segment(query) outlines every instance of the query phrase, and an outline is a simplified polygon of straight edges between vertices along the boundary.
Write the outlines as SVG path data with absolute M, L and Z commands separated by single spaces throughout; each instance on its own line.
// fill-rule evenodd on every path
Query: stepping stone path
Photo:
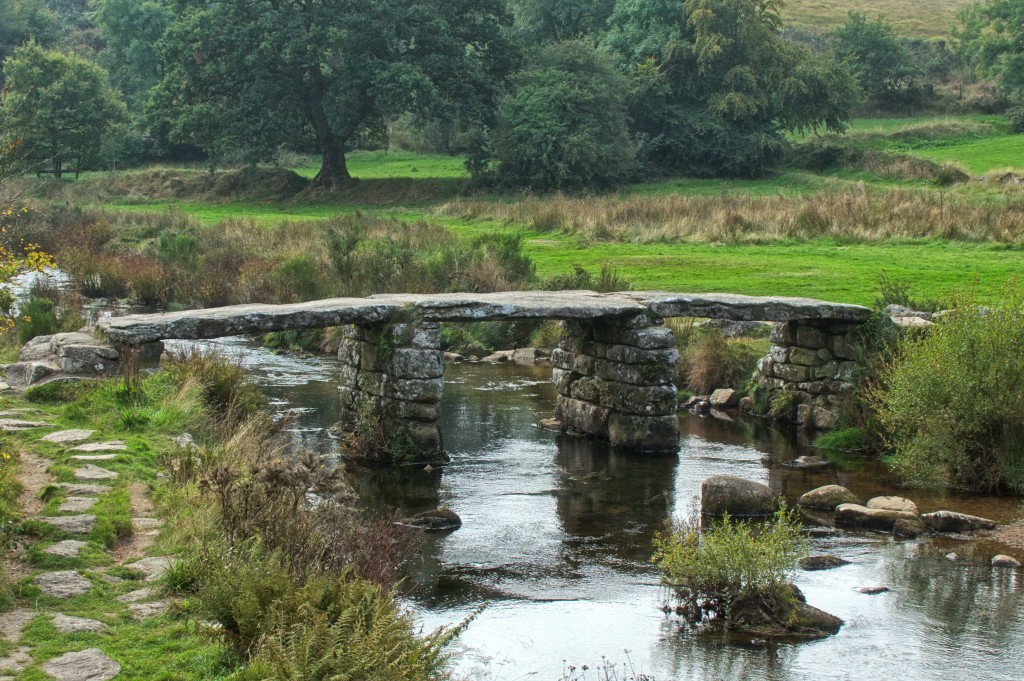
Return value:
M 48 662 L 41 668 L 56 681 L 107 681 L 116 677 L 121 670 L 120 664 L 107 656 L 100 650 L 95 647 L 78 652 L 67 653 Z
M 77 480 L 112 480 L 118 477 L 118 473 L 90 464 L 88 464 L 76 470 L 74 475 Z
M 19 672 L 33 662 L 29 654 L 29 649 L 25 647 L 19 647 L 11 652 L 7 657 L 0 657 L 0 673 L 15 673 Z M 3 676 L 0 679 L 12 679 L 15 677 Z
M 80 442 L 88 439 L 97 431 L 93 430 L 72 429 L 54 432 L 39 439 L 41 441 L 59 444 L 68 444 Z
M 95 515 L 83 515 L 48 517 L 36 517 L 35 520 L 51 525 L 65 532 L 76 534 L 86 534 L 90 532 L 95 524 Z
M 157 518 L 137 517 L 132 519 L 133 528 L 137 530 L 146 530 L 157 529 L 163 526 L 163 521 Z
M 169 604 L 165 601 L 154 601 L 156 602 L 138 603 L 129 605 L 128 608 L 131 617 L 137 621 L 150 618 L 164 612 L 167 608 Z
M 86 452 L 113 452 L 126 451 L 127 447 L 123 441 L 107 441 L 109 442 L 90 443 L 79 445 L 71 449 L 71 451 Z
M 0 430 L 7 432 L 18 432 L 26 430 L 44 427 L 52 427 L 53 424 L 42 422 L 36 422 L 14 419 L 5 418 L 0 420 Z
M 56 614 L 52 619 L 51 623 L 58 632 L 65 633 L 74 633 L 87 632 L 98 633 L 107 629 L 107 625 L 99 621 L 90 619 Z
M 69 598 L 87 593 L 92 589 L 92 583 L 75 571 L 59 571 L 40 574 L 34 580 L 44 595 L 57 598 Z
M 69 558 L 75 558 L 79 556 L 80 551 L 88 545 L 86 542 L 75 540 L 64 540 L 43 549 L 43 553 L 60 557 Z
M 117 459 L 117 455 L 113 454 L 109 454 L 105 455 L 77 455 L 70 457 L 76 461 L 108 461 Z
M 169 569 L 172 563 L 172 557 L 166 556 L 150 557 L 125 565 L 126 568 L 140 572 L 144 575 L 145 581 L 156 581 Z
M 104 485 L 99 485 L 72 483 L 62 483 L 57 486 L 62 489 L 69 495 L 75 496 L 98 495 L 111 491 L 109 487 Z
M 80 513 L 90 510 L 99 500 L 94 497 L 86 497 L 70 496 L 58 507 L 58 511 L 63 512 L 71 512 Z

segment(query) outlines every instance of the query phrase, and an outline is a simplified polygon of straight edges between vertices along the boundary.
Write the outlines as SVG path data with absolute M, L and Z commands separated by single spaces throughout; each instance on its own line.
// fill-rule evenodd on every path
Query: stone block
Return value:
M 817 353 L 819 358 L 822 362 L 828 362 L 833 360 L 834 358 L 831 352 L 826 348 L 820 348 Z
M 561 369 L 556 367 L 552 371 L 552 379 L 558 393 L 562 395 L 570 395 L 570 390 L 573 383 L 581 378 L 581 375 L 569 370 Z
M 675 339 L 671 329 L 663 326 L 657 326 L 644 329 L 633 330 L 599 324 L 594 324 L 591 331 L 591 338 L 603 343 L 629 345 L 648 350 L 675 347 Z
M 797 345 L 797 334 L 798 324 L 794 321 L 789 321 L 785 322 L 777 322 L 773 327 L 770 337 L 770 339 L 773 344 L 785 346 L 793 346 Z
M 781 364 L 789 363 L 790 351 L 789 347 L 778 345 L 773 345 L 770 349 L 768 357 L 774 362 Z
M 675 366 L 679 359 L 679 352 L 674 348 L 650 350 L 624 345 L 610 345 L 603 357 L 610 361 L 631 364 L 650 364 L 667 363 Z
M 584 376 L 573 383 L 569 394 L 572 398 L 597 404 L 601 404 L 602 388 L 606 382 L 596 377 L 589 376 Z
M 567 371 L 573 371 L 575 366 L 576 356 L 574 352 L 568 351 L 561 348 L 557 348 L 553 350 L 550 360 L 552 364 L 555 368 Z
M 612 413 L 608 419 L 608 440 L 614 446 L 648 452 L 673 452 L 677 450 L 679 437 L 678 417 L 674 415 L 651 417 Z
M 443 355 L 440 350 L 425 350 L 406 348 L 394 350 L 390 362 L 390 374 L 397 378 L 406 378 L 425 379 L 440 378 L 444 373 Z
M 340 363 L 347 366 L 358 367 L 360 363 L 361 348 L 359 343 L 346 340 L 339 345 L 337 356 Z
M 565 425 L 568 430 L 589 434 L 601 437 L 606 437 L 610 410 L 591 403 L 575 399 L 559 396 L 556 406 L 555 417 Z
M 798 325 L 796 335 L 796 345 L 804 348 L 818 350 L 826 347 L 826 335 L 819 329 L 805 325 Z
M 839 369 L 839 364 L 834 361 L 830 361 L 812 369 L 811 373 L 813 378 L 817 380 L 834 379 Z
M 642 386 L 613 382 L 602 381 L 598 380 L 597 387 L 599 394 L 599 404 L 610 409 L 614 412 L 642 416 L 662 416 L 673 415 L 678 411 L 677 391 L 674 385 Z
M 344 365 L 339 367 L 337 378 L 338 385 L 346 387 L 356 388 L 358 385 L 358 381 L 359 371 L 357 367 Z
M 738 404 L 740 397 L 738 392 L 733 389 L 718 389 L 713 392 L 709 399 L 712 407 L 717 408 L 730 408 L 734 407 Z
M 811 367 L 815 367 L 821 364 L 821 360 L 819 358 L 816 350 L 809 349 L 801 347 L 794 347 L 789 349 L 789 362 L 787 363 Z
M 604 380 L 637 385 L 657 385 L 672 384 L 675 379 L 675 365 L 667 363 L 635 365 L 613 362 L 606 360 L 593 360 L 593 373 Z
M 427 422 L 436 422 L 440 417 L 440 402 L 414 402 L 403 400 L 385 400 L 382 408 L 384 415 L 400 419 Z
M 773 371 L 774 376 L 789 382 L 794 382 L 798 383 L 808 381 L 810 377 L 810 367 L 793 364 L 775 364 Z
M 391 379 L 390 384 L 390 396 L 396 399 L 417 402 L 439 402 L 443 394 L 444 381 L 441 377 L 434 379 Z
M 360 391 L 369 395 L 381 397 L 389 396 L 389 378 L 387 374 L 371 371 L 359 371 L 357 378 L 356 388 Z

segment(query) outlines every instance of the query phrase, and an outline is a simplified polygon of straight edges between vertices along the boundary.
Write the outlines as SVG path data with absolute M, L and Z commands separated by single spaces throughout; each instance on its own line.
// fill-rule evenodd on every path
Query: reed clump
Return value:
M 527 197 L 515 202 L 464 200 L 449 203 L 438 209 L 442 215 L 467 219 L 485 218 L 520 225 L 536 231 L 561 231 L 594 242 L 658 243 L 675 242 L 747 244 L 827 238 L 845 242 L 874 242 L 936 238 L 953 241 L 1024 244 L 1024 191 L 1007 190 L 999 199 L 985 200 L 962 193 L 901 189 L 881 191 L 857 185 L 843 191 L 824 191 L 806 197 L 737 195 L 703 196 L 569 196 L 561 194 Z

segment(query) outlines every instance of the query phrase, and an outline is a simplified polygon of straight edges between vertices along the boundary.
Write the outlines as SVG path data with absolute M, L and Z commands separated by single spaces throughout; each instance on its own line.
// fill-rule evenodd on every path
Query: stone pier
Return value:
M 679 356 L 671 330 L 662 325 L 662 319 L 646 315 L 565 322 L 565 333 L 559 347 L 552 353 L 553 378 L 558 394 L 556 416 L 568 433 L 607 440 L 614 446 L 646 452 L 675 452 L 678 446 L 677 390 L 674 384 L 676 363 Z
M 439 462 L 447 460 L 438 423 L 444 380 L 443 356 L 440 347 L 440 325 L 434 321 L 405 324 L 350 325 L 344 328 L 345 338 L 337 353 L 342 366 L 339 381 L 339 391 L 343 416 L 340 425 L 341 429 L 363 439 L 368 455 L 380 461 L 404 462 L 425 461 Z
M 858 323 L 832 320 L 801 319 L 776 323 L 772 329 L 770 354 L 759 361 L 754 380 L 767 390 L 767 403 L 775 406 L 776 416 L 790 419 L 807 428 L 826 430 L 834 428 L 844 396 L 854 389 L 854 375 L 857 365 Z

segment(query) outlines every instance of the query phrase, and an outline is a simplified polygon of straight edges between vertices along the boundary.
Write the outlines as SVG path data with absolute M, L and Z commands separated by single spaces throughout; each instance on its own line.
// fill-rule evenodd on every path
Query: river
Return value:
M 354 471 L 361 502 L 372 512 L 417 512 L 445 504 L 463 517 L 463 528 L 451 534 L 430 537 L 409 568 L 406 599 L 425 629 L 457 623 L 485 605 L 455 644 L 457 673 L 461 678 L 494 680 L 586 678 L 605 679 L 598 668 L 615 669 L 612 678 L 691 679 L 1024 679 L 1024 572 L 992 569 L 987 562 L 994 553 L 1015 551 L 989 541 L 939 540 L 898 541 L 879 533 L 821 531 L 812 539 L 813 553 L 832 553 L 852 562 L 835 570 L 797 573 L 796 582 L 811 603 L 846 621 L 839 635 L 811 643 L 725 642 L 683 630 L 660 610 L 667 597 L 649 560 L 652 534 L 671 516 L 688 514 L 702 481 L 713 474 L 732 474 L 764 482 L 793 502 L 805 491 L 829 483 L 843 484 L 863 498 L 886 493 L 910 496 L 924 512 L 943 508 L 981 515 L 1006 523 L 1024 519 L 1024 501 L 1011 497 L 960 497 L 900 490 L 878 462 L 847 457 L 833 470 L 812 473 L 782 468 L 781 462 L 812 451 L 798 436 L 738 418 L 731 422 L 682 414 L 683 441 L 678 456 L 645 456 L 612 451 L 606 446 L 544 432 L 535 424 L 553 413 L 555 395 L 549 369 L 465 363 L 448 367 L 441 425 L 451 465 L 430 471 L 417 468 Z M 337 420 L 333 358 L 280 355 L 240 338 L 203 343 L 239 358 L 270 397 L 298 444 L 335 452 L 336 444 L 326 429 Z M 865 595 L 854 589 L 877 584 L 890 588 L 885 594 Z M 962 557 L 954 563 L 944 556 L 952 550 Z

